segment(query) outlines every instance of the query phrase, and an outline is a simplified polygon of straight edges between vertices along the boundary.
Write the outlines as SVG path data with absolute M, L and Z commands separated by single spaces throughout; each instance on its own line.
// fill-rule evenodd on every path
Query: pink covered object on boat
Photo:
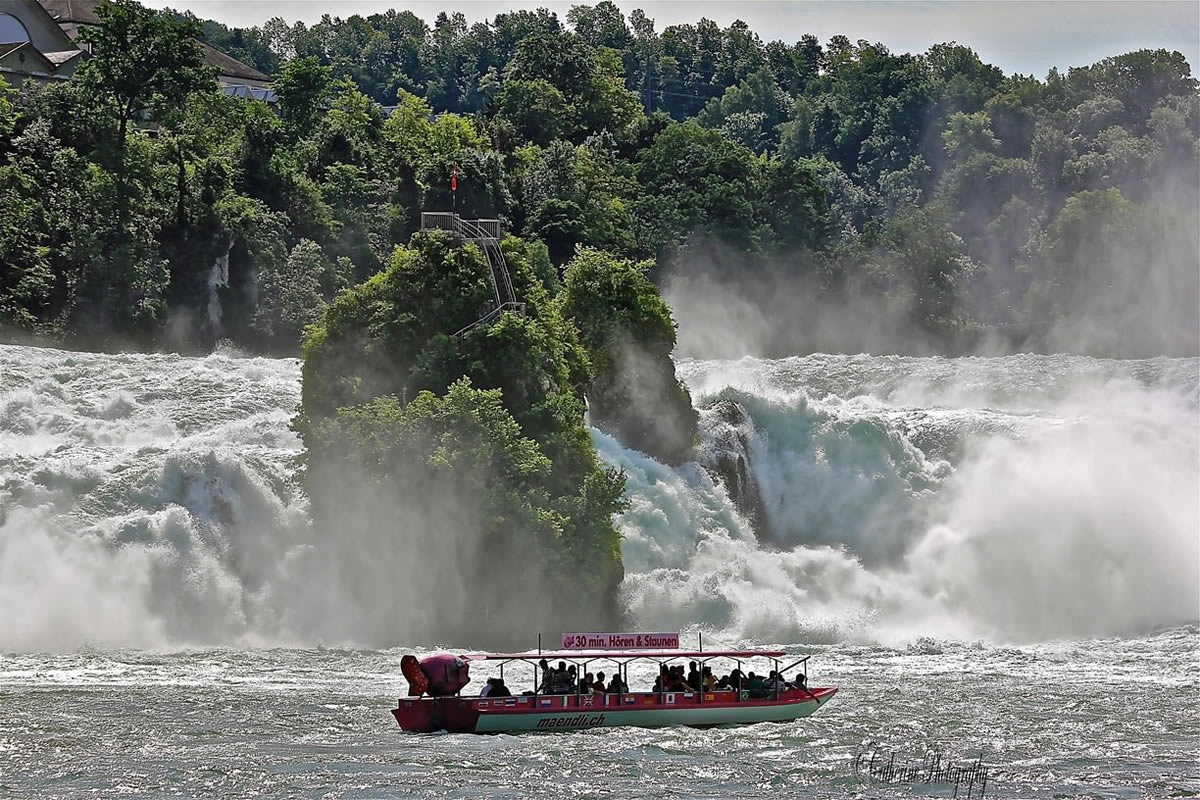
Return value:
M 432 696 L 450 696 L 455 694 L 469 683 L 469 665 L 464 659 L 453 654 L 443 653 L 425 657 L 420 660 L 420 666 L 422 671 L 428 679 L 428 694 Z

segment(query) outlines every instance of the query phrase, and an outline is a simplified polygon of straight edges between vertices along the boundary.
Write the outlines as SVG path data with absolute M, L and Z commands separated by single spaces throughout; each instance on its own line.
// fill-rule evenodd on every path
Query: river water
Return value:
M 337 589 L 311 580 L 330 544 L 310 528 L 296 477 L 298 442 L 288 426 L 298 398 L 298 363 L 220 352 L 206 358 L 87 354 L 0 345 L 0 797 L 950 797 L 953 786 L 885 784 L 854 769 L 855 755 L 872 743 L 906 765 L 934 748 L 950 761 L 988 764 L 988 797 L 1174 797 L 1200 795 L 1200 498 L 1198 360 L 1103 361 L 1067 356 L 956 359 L 847 356 L 678 362 L 704 415 L 705 449 L 736 427 L 764 513 L 758 537 L 709 473 L 693 464 L 671 469 L 594 431 L 600 455 L 627 472 L 630 508 L 620 519 L 627 572 L 622 598 L 639 628 L 704 633 L 705 644 L 774 645 L 811 657 L 810 683 L 842 687 L 837 699 L 806 721 L 726 730 L 600 730 L 520 736 L 407 736 L 386 713 L 401 690 L 398 657 L 421 643 L 361 641 L 362 615 L 392 613 L 388 595 L 366 608 L 345 606 Z M 732 404 L 745 415 L 735 423 L 714 410 Z

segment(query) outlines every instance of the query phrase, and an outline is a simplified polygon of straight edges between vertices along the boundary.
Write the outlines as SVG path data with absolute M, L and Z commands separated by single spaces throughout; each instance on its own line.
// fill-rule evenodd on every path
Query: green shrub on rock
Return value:
M 595 249 L 582 248 L 566 268 L 564 290 L 560 295 L 563 314 L 576 324 L 595 373 L 587 393 L 592 422 L 617 436 L 627 446 L 634 447 L 670 464 L 676 464 L 688 459 L 696 436 L 698 416 L 687 390 L 677 378 L 670 356 L 675 344 L 675 329 L 670 310 L 646 275 L 651 262 L 636 263 Z
M 586 354 L 532 267 L 538 252 L 512 237 L 502 242 L 517 293 L 526 303 L 526 316 L 508 315 L 454 336 L 489 310 L 492 292 L 487 261 L 476 247 L 442 233 L 424 233 L 396 251 L 385 271 L 339 295 L 309 332 L 304 348 L 302 411 L 295 424 L 305 442 L 306 481 L 315 523 L 351 541 L 337 551 L 341 570 L 355 577 L 348 590 L 364 604 L 389 589 L 398 603 L 427 602 L 424 615 L 407 614 L 369 636 L 378 641 L 450 641 L 516 645 L 535 632 L 619 624 L 617 589 L 623 575 L 618 534 L 611 517 L 623 507 L 624 475 L 601 466 L 584 423 L 584 389 L 590 376 Z

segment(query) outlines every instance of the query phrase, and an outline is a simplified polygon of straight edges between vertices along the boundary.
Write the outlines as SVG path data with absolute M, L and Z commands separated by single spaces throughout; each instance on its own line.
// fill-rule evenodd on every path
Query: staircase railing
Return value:
M 455 338 L 462 336 L 479 326 L 489 324 L 506 312 L 513 313 L 523 316 L 525 312 L 525 304 L 518 301 L 499 241 L 500 225 L 499 220 L 464 220 L 455 213 L 443 212 L 423 212 L 421 216 L 421 229 L 432 229 L 445 230 L 460 238 L 476 243 L 488 261 L 490 274 L 496 306 L 482 317 L 454 334 Z

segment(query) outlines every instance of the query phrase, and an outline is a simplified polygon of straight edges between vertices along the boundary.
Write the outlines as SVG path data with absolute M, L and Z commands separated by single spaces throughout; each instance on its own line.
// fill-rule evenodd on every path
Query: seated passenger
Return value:
M 682 667 L 673 668 L 672 677 L 672 681 L 669 687 L 670 691 L 679 692 L 690 692 L 696 690 L 689 683 L 684 680 Z
M 652 688 L 653 692 L 658 693 L 666 690 L 669 686 L 671 682 L 670 674 L 666 665 L 661 665 L 659 673 Z

